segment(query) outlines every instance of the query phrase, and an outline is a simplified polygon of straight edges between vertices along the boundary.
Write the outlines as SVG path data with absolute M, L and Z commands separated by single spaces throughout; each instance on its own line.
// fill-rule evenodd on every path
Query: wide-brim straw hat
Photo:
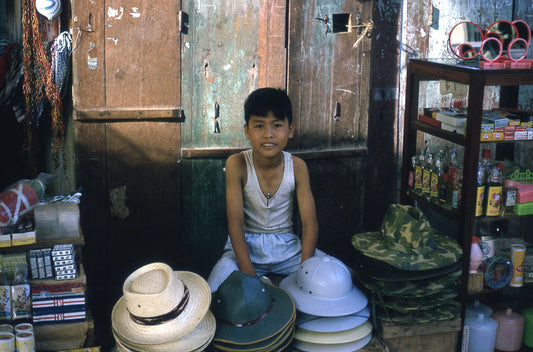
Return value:
M 293 300 L 285 291 L 277 287 L 262 282 L 258 277 L 249 275 L 235 270 L 219 287 L 214 293 L 211 306 L 211 310 L 215 316 L 217 324 L 214 341 L 237 344 L 246 344 L 257 343 L 269 339 L 283 331 L 289 324 L 294 324 L 295 314 L 295 308 Z
M 434 269 L 450 265 L 458 261 L 462 255 L 462 249 L 457 241 L 433 228 L 420 209 L 412 206 L 396 204 L 391 204 L 382 220 L 381 231 L 374 232 L 360 233 L 353 236 L 351 241 L 354 248 L 366 256 L 385 262 L 399 269 L 412 271 Z
M 308 259 L 301 265 L 296 273 L 285 278 L 280 282 L 280 287 L 288 292 L 292 297 L 298 311 L 309 314 L 327 317 L 348 315 L 356 313 L 366 307 L 368 302 L 367 298 L 353 283 L 351 274 L 347 267 L 339 260 L 331 256 L 315 256 Z
M 367 345 L 371 341 L 372 337 L 371 331 L 369 334 L 358 340 L 344 343 L 338 343 L 326 344 L 303 341 L 294 339 L 293 347 L 299 351 L 310 352 L 343 352 L 350 351 L 350 352 L 359 350 Z
M 177 340 L 173 340 L 167 343 L 146 345 L 147 344 L 137 344 L 125 341 L 113 330 L 113 335 L 117 343 L 133 351 L 165 352 L 174 351 L 182 351 L 186 352 L 201 351 L 205 349 L 213 339 L 216 327 L 216 322 L 213 314 L 209 310 L 205 316 L 196 327 L 183 337 Z
M 357 327 L 368 321 L 370 315 L 370 311 L 368 307 L 366 307 L 358 312 L 349 315 L 334 317 L 324 317 L 302 313 L 298 313 L 295 325 L 299 328 L 310 331 L 317 332 L 335 332 L 349 330 Z
M 202 277 L 194 273 L 186 271 L 174 271 L 167 265 L 163 263 L 153 263 L 144 266 L 132 273 L 126 280 L 123 287 L 124 296 L 119 299 L 112 311 L 112 327 L 115 333 L 124 341 L 130 344 L 146 345 L 155 344 L 162 344 L 182 338 L 195 328 L 204 318 L 208 312 L 211 299 L 211 294 L 208 284 Z

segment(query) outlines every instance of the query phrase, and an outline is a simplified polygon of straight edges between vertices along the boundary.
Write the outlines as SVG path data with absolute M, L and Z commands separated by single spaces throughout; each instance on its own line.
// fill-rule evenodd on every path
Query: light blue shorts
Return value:
M 301 242 L 298 236 L 292 233 L 275 234 L 269 233 L 260 234 L 250 233 L 244 233 L 252 263 L 256 271 L 258 277 L 271 273 L 283 275 L 289 275 L 296 273 L 301 262 Z M 221 283 L 234 271 L 239 271 L 236 257 L 232 247 L 229 237 L 225 245 L 223 254 L 213 268 L 207 280 L 212 292 L 216 291 Z

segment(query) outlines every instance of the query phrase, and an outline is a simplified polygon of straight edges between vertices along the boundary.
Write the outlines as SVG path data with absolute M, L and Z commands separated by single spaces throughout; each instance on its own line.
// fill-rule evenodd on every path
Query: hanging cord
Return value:
M 26 115 L 24 119 L 24 124 L 26 131 L 26 138 L 24 149 L 30 154 L 31 162 L 34 169 L 36 168 L 35 155 L 35 151 L 37 144 L 34 138 L 34 132 L 38 125 L 38 118 L 43 105 L 43 101 L 46 96 L 51 105 L 52 151 L 56 168 L 60 165 L 63 158 L 62 148 L 64 139 L 65 127 L 62 120 L 62 101 L 58 88 L 54 82 L 54 73 L 48 60 L 48 56 L 43 45 L 35 4 L 33 0 L 23 0 L 23 63 L 24 73 L 23 92 L 25 97 L 26 107 Z

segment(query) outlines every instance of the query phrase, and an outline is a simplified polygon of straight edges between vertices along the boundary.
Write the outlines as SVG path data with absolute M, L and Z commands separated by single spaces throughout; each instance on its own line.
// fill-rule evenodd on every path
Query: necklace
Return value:
M 270 191 L 267 191 L 267 196 L 266 194 L 267 202 L 267 206 L 269 206 L 269 200 L 271 199 L 271 195 Z

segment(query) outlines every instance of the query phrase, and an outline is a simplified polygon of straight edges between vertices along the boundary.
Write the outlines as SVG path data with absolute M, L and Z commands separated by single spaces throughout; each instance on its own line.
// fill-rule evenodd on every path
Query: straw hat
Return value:
M 368 321 L 370 315 L 370 311 L 368 307 L 367 307 L 356 313 L 348 315 L 335 317 L 323 317 L 302 313 L 298 313 L 296 323 L 295 323 L 297 327 L 305 330 L 316 332 L 335 332 L 349 330 L 357 327 Z
M 309 314 L 326 317 L 349 315 L 358 312 L 367 306 L 368 301 L 366 296 L 357 288 L 353 284 L 350 272 L 346 266 L 339 260 L 331 256 L 326 255 L 319 257 L 315 256 L 308 259 L 301 264 L 297 273 L 283 279 L 280 284 L 280 287 L 288 292 L 292 296 L 298 311 Z
M 137 344 L 125 341 L 113 330 L 113 335 L 117 344 L 123 346 L 125 351 L 131 351 L 129 350 L 140 351 L 160 352 L 179 351 L 186 351 L 190 352 L 197 351 L 203 351 L 212 340 L 214 335 L 216 326 L 215 319 L 212 313 L 209 310 L 206 315 L 194 329 L 180 339 L 171 341 L 166 343 L 146 345 L 144 344 Z
M 214 339 L 215 343 L 221 342 L 237 344 L 251 344 L 260 342 L 276 336 L 286 329 L 288 325 L 294 324 L 295 314 L 295 306 L 290 296 L 280 288 L 263 283 L 258 277 L 252 276 L 239 271 L 234 271 L 219 287 L 214 294 L 211 309 L 217 321 L 216 333 Z
M 147 345 L 152 344 L 162 344 L 182 338 L 194 329 L 205 317 L 209 308 L 211 297 L 210 289 L 206 281 L 200 276 L 194 273 L 185 271 L 174 271 L 167 265 L 163 263 L 152 263 L 138 269 L 125 280 L 123 287 L 124 296 L 119 299 L 112 310 L 112 324 L 113 330 L 125 344 Z

